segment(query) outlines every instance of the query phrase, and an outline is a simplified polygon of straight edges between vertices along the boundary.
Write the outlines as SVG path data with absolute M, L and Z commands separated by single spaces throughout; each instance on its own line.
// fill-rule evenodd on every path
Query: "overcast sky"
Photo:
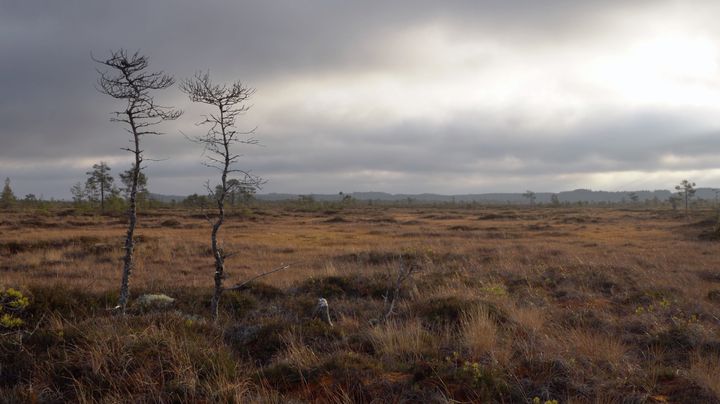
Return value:
M 16 193 L 69 199 L 69 189 L 96 161 L 107 161 L 115 173 L 128 168 L 132 156 L 122 150 L 130 138 L 120 125 L 109 121 L 111 112 L 123 106 L 93 89 L 97 76 L 91 54 L 100 59 L 114 49 L 139 50 L 150 58 L 151 70 L 163 70 L 181 80 L 207 68 L 217 82 L 239 80 L 256 89 L 251 110 L 239 120 L 239 130 L 256 127 L 261 146 L 243 147 L 240 166 L 268 180 L 262 192 L 329 193 L 360 191 L 459 193 L 557 191 L 584 188 L 612 190 L 669 189 L 686 177 L 703 187 L 720 187 L 720 7 L 719 1 L 610 0 L 326 1 L 293 0 L 192 1 L 0 0 L 0 177 L 10 177 Z M 203 151 L 179 134 L 202 134 L 195 124 L 208 109 L 190 103 L 176 86 L 156 94 L 157 101 L 184 109 L 183 118 L 160 126 L 167 135 L 144 139 L 148 157 L 162 160 L 147 167 L 151 192 L 170 194 L 202 192 L 205 181 L 217 175 L 201 164 Z

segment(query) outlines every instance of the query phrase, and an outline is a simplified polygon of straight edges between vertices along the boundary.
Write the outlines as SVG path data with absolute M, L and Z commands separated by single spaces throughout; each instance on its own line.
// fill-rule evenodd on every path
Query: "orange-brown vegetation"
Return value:
M 7 401 L 82 402 L 258 401 L 379 402 L 538 402 L 720 402 L 720 243 L 699 236 L 713 226 L 712 212 L 697 212 L 692 220 L 658 209 L 620 209 L 584 207 L 370 206 L 355 204 L 312 209 L 291 204 L 260 204 L 232 213 L 220 235 L 228 258 L 226 286 L 289 262 L 293 266 L 222 296 L 220 322 L 208 321 L 214 269 L 209 247 L 210 225 L 200 213 L 188 210 L 157 209 L 140 215 L 136 269 L 130 283 L 132 295 L 163 293 L 177 299 L 170 309 L 148 310 L 135 306 L 123 318 L 106 309 L 115 305 L 121 268 L 123 218 L 60 210 L 0 214 L 0 288 L 16 288 L 30 300 L 26 309 L 15 314 L 23 320 L 23 326 L 0 328 L 0 397 Z M 403 286 L 392 316 L 384 322 L 384 297 L 392 287 L 401 262 L 419 269 Z M 329 301 L 334 327 L 311 316 L 319 296 Z

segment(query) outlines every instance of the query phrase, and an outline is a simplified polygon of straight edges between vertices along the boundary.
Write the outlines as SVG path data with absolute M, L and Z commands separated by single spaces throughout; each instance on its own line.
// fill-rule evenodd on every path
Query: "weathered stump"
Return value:
M 333 326 L 330 316 L 329 309 L 328 301 L 324 298 L 319 298 L 317 305 L 313 313 L 314 317 L 318 318 L 329 325 L 329 326 Z

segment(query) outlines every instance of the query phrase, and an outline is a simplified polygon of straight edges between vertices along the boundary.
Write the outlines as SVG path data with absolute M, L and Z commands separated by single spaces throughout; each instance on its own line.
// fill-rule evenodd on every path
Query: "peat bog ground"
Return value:
M 144 293 L 162 293 L 176 299 L 170 307 L 151 308 L 135 303 L 125 317 L 112 314 L 119 290 L 124 222 L 122 215 L 102 215 L 65 209 L 0 213 L 0 316 L 8 314 L 0 330 L 0 402 L 248 402 L 553 402 L 720 402 L 720 243 L 712 238 L 714 212 L 697 211 L 688 219 L 667 209 L 578 207 L 386 206 L 351 205 L 326 207 L 262 204 L 232 212 L 221 232 L 224 251 L 233 256 L 227 260 L 227 287 L 288 262 L 291 267 L 251 283 L 244 289 L 223 294 L 219 323 L 208 320 L 214 262 L 209 249 L 210 224 L 201 213 L 185 209 L 158 209 L 141 212 L 137 234 L 136 267 L 130 282 L 133 300 Z M 385 318 L 388 302 L 400 269 L 414 268 L 413 274 L 400 288 L 393 313 Z M 315 304 L 320 297 L 328 300 L 333 327 L 313 317 Z

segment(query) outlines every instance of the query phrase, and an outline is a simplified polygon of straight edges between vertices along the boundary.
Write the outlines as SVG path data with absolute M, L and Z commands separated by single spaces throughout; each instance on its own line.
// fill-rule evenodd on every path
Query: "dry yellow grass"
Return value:
M 689 373 L 690 375 L 697 383 L 711 391 L 717 396 L 720 397 L 720 356 L 716 354 L 707 356 L 698 354 L 692 360 Z
M 286 345 L 285 350 L 280 359 L 291 366 L 301 370 L 310 368 L 317 365 L 320 360 L 317 354 L 309 347 L 304 342 L 301 335 L 295 330 L 291 330 L 283 336 L 283 340 Z
M 435 351 L 437 347 L 436 343 L 438 339 L 425 329 L 419 320 L 416 319 L 404 322 L 390 321 L 384 324 L 373 327 L 370 331 L 370 335 L 377 350 L 387 357 L 397 359 L 409 359 L 416 360 Z
M 707 244 L 689 241 L 676 231 L 677 221 L 601 209 L 579 209 L 575 212 L 547 210 L 537 212 L 518 210 L 511 211 L 518 219 L 477 220 L 484 210 L 460 210 L 449 215 L 440 209 L 411 209 L 391 208 L 380 211 L 348 210 L 339 213 L 347 222 L 327 222 L 328 216 L 309 213 L 291 213 L 269 209 L 252 220 L 231 218 L 221 234 L 227 251 L 239 253 L 228 262 L 229 282 L 238 281 L 286 262 L 295 263 L 293 269 L 268 279 L 284 288 L 310 276 L 321 276 L 333 273 L 374 269 L 335 260 L 338 256 L 374 251 L 393 253 L 404 251 L 428 251 L 439 257 L 448 254 L 465 257 L 460 269 L 471 272 L 489 269 L 519 275 L 549 267 L 613 265 L 648 273 L 647 281 L 666 285 L 684 274 L 677 272 L 720 265 L 718 254 L 706 254 Z M 15 284 L 67 283 L 95 290 L 115 288 L 119 278 L 119 261 L 124 227 L 117 219 L 98 217 L 85 218 L 82 226 L 68 225 L 61 219 L 43 218 L 51 227 L 26 227 L 21 224 L 23 218 L 10 216 L 0 228 L 0 243 L 14 242 L 30 248 L 11 255 L 3 254 L 0 263 L 5 268 L 7 282 Z M 161 215 L 140 218 L 138 234 L 141 239 L 137 253 L 138 265 L 132 284 L 161 286 L 174 283 L 192 286 L 211 285 L 207 273 L 212 271 L 212 260 L 207 256 L 208 226 L 206 221 L 181 211 L 170 211 Z M 671 252 L 679 248 L 696 258 L 692 269 L 684 258 Z M 160 224 L 168 218 L 175 218 L 182 224 L 178 227 L 166 228 Z M 545 223 L 549 228 L 541 230 L 527 230 L 533 222 Z M 93 252 L 97 245 L 108 245 L 99 255 Z M 47 248 L 32 245 L 39 242 L 46 243 Z M 427 263 L 429 271 L 438 262 Z M 534 218 L 522 220 L 524 214 Z
M 570 330 L 567 336 L 567 346 L 569 355 L 583 357 L 595 362 L 605 362 L 616 368 L 621 365 L 627 353 L 627 348 L 622 343 L 612 336 L 599 334 L 600 333 L 583 330 Z M 560 342 L 564 341 L 561 338 Z
M 488 354 L 492 355 L 497 349 L 497 328 L 487 309 L 483 306 L 476 306 L 463 313 L 460 321 L 462 342 L 464 347 L 469 353 L 471 359 L 476 360 L 484 354 Z
M 516 305 L 514 305 L 508 308 L 509 315 L 526 330 L 536 334 L 548 331 L 549 330 L 545 330 L 547 313 L 543 309 L 536 307 L 527 307 Z

